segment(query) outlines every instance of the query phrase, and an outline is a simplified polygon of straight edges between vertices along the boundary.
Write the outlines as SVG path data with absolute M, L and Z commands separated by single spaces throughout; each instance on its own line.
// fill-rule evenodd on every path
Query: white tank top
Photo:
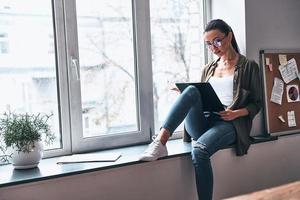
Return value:
M 220 100 L 223 105 L 228 106 L 232 103 L 233 99 L 233 75 L 229 76 L 221 77 L 210 77 L 209 82 L 211 84 Z

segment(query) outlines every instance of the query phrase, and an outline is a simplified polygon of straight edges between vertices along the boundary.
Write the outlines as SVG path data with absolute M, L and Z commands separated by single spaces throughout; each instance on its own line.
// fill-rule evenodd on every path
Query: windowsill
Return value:
M 117 161 L 113 162 L 99 162 L 83 163 L 61 164 L 56 164 L 59 158 L 59 157 L 44 159 L 42 160 L 37 168 L 25 170 L 14 170 L 12 165 L 8 165 L 0 166 L 0 188 L 10 186 L 44 180 L 61 177 L 101 170 L 131 165 L 145 163 L 138 160 L 139 155 L 146 149 L 147 145 L 138 145 L 136 146 L 128 147 L 111 150 L 101 151 L 101 153 L 109 152 L 112 153 L 114 152 L 119 153 L 122 155 Z M 167 144 L 169 155 L 162 159 L 167 159 L 175 157 L 182 156 L 190 155 L 191 149 L 191 143 L 187 143 L 182 141 L 182 139 L 178 139 L 174 140 L 170 140 Z M 270 141 L 278 139 L 276 137 L 256 137 L 253 143 L 257 143 Z M 226 147 L 231 148 L 232 146 Z

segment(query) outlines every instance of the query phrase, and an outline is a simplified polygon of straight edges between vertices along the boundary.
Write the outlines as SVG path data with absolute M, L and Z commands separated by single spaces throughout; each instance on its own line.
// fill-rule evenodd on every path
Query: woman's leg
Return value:
M 193 163 L 195 170 L 196 181 L 198 196 L 199 200 L 211 200 L 213 193 L 213 174 L 210 159 L 211 156 L 220 149 L 224 147 L 234 143 L 236 136 L 235 129 L 231 122 L 219 121 L 213 122 L 213 126 L 209 129 L 197 139 L 197 143 L 194 146 L 192 152 L 192 157 Z
M 185 119 L 185 125 L 187 130 L 191 135 L 194 139 L 199 137 L 207 128 L 206 118 L 204 116 L 203 112 L 203 108 L 200 91 L 194 86 L 188 86 L 183 92 L 177 99 L 175 103 L 174 103 L 163 124 L 160 133 L 158 137 L 166 135 L 170 137 L 175 130 L 181 123 Z M 162 143 L 166 142 L 162 139 Z M 168 134 L 163 134 L 166 132 Z
M 140 158 L 140 160 L 150 161 L 155 160 L 161 157 L 166 156 L 167 152 L 165 145 L 168 139 L 172 134 L 175 130 L 186 117 L 186 115 L 189 122 L 194 118 L 195 126 L 193 128 L 194 132 L 199 134 L 205 131 L 204 127 L 206 123 L 206 119 L 203 114 L 202 105 L 201 95 L 196 87 L 192 86 L 188 86 L 177 99 L 173 105 L 165 120 L 159 133 L 155 141 L 149 145 L 149 148 L 145 152 Z

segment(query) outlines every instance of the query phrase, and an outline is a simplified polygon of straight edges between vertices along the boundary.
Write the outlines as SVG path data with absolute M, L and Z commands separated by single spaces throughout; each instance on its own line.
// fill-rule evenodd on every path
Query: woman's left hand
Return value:
M 235 119 L 239 117 L 239 113 L 235 110 L 227 109 L 224 111 L 219 112 L 219 113 L 221 117 L 224 121 L 230 121 Z

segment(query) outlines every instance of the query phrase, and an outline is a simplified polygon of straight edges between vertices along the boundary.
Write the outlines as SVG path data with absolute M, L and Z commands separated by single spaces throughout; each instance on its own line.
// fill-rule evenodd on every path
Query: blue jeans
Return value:
M 188 86 L 177 99 L 170 111 L 162 127 L 169 130 L 171 135 L 184 119 L 185 121 L 185 127 L 190 136 L 196 141 L 192 151 L 192 159 L 195 171 L 197 191 L 199 200 L 211 200 L 213 192 L 213 174 L 210 159 L 211 156 L 220 149 L 234 143 L 236 138 L 236 134 L 235 129 L 232 123 L 228 121 L 224 121 L 216 115 L 207 116 L 203 111 L 201 96 L 206 94 L 201 94 L 197 88 L 193 86 Z

